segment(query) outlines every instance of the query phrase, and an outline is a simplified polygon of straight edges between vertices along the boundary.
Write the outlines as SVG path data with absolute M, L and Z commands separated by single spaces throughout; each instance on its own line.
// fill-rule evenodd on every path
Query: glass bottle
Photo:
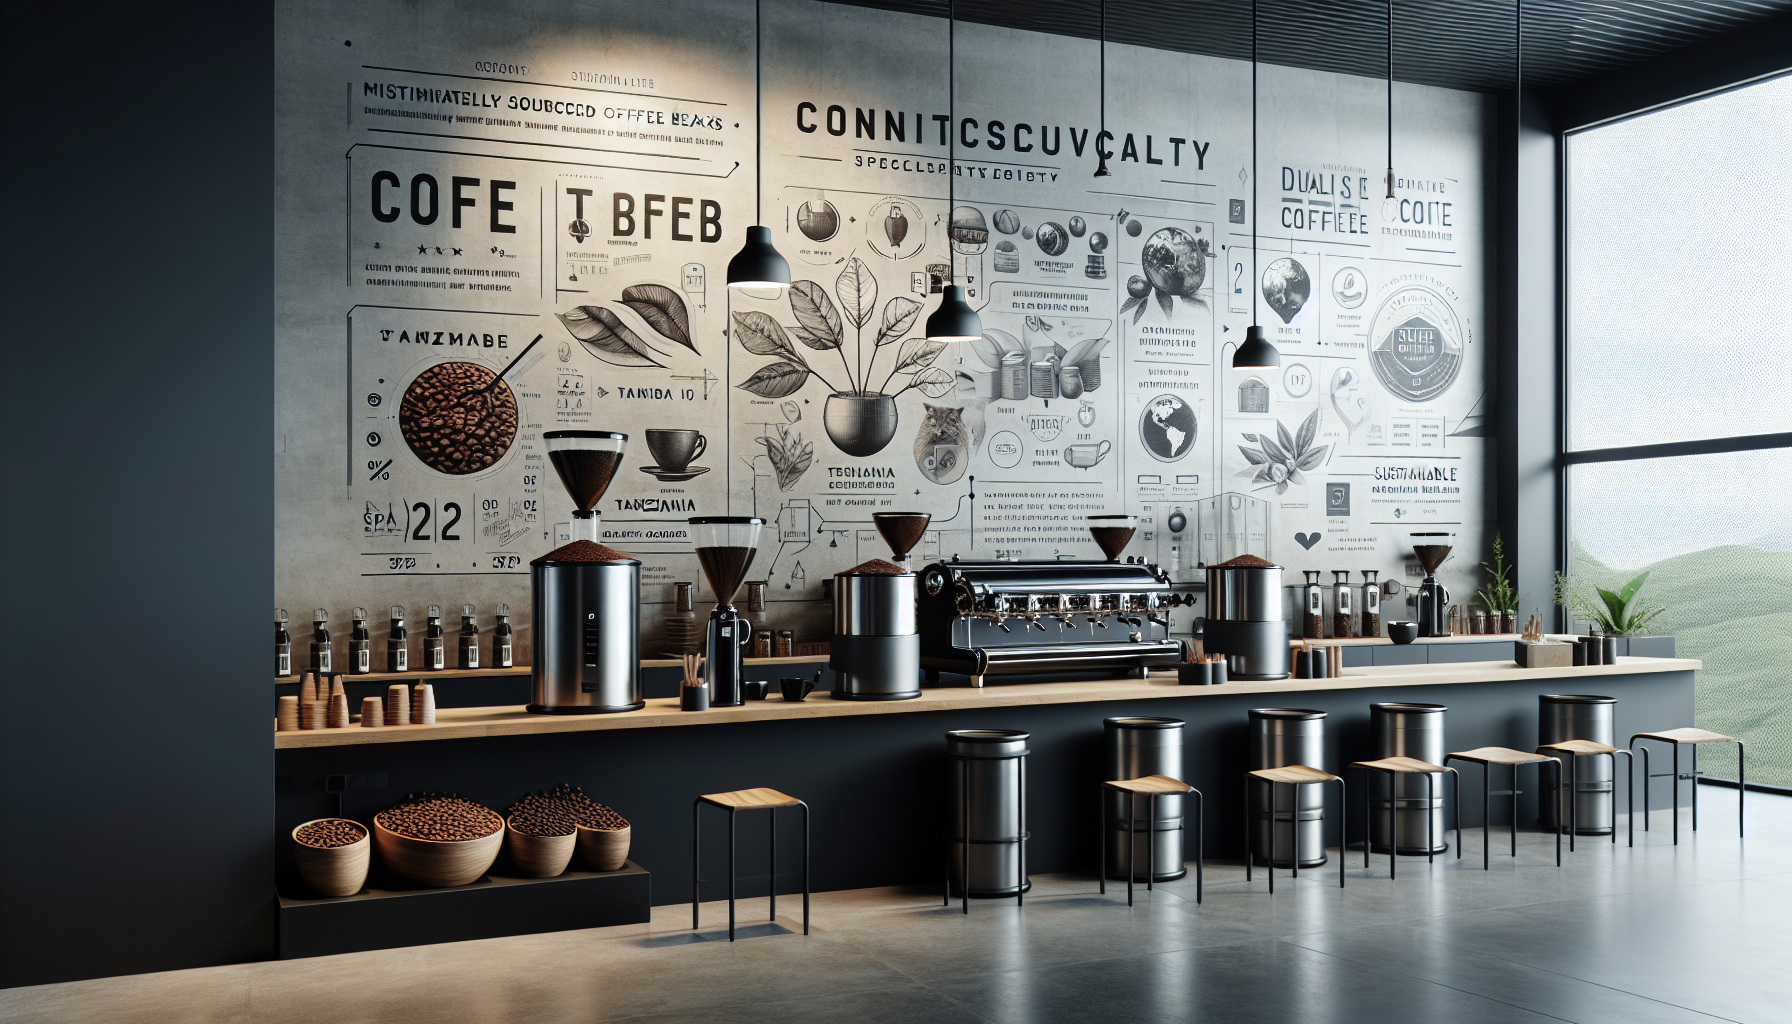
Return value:
M 458 636 L 458 668 L 462 670 L 479 669 L 479 634 L 475 605 L 465 604 L 462 611 L 462 623 Z
M 285 609 L 277 609 L 275 620 L 275 654 L 276 678 L 285 678 L 292 675 L 291 655 L 292 651 L 291 637 L 286 627 L 288 616 Z
M 1303 639 L 1324 639 L 1324 601 L 1323 588 L 1320 583 L 1320 572 L 1315 570 L 1304 570 L 1306 581 L 1303 593 L 1305 609 L 1303 616 Z
M 438 671 L 445 668 L 445 645 L 440 606 L 432 605 L 427 607 L 426 630 L 424 641 L 424 663 L 422 667 L 425 671 Z
M 1349 582 L 1350 570 L 1334 570 L 1334 617 L 1333 622 L 1335 638 L 1348 638 L 1354 635 L 1353 609 L 1353 593 Z
M 405 606 L 391 606 L 391 622 L 388 643 L 387 672 L 400 673 L 409 671 L 408 662 L 408 632 L 405 626 Z
M 508 604 L 499 604 L 496 614 L 496 621 L 492 643 L 492 668 L 508 669 L 513 667 L 513 631 L 509 621 Z
M 352 627 L 348 653 L 349 657 L 348 670 L 350 674 L 371 674 L 371 641 L 367 623 L 368 614 L 365 608 L 356 607 L 352 614 Z
M 1379 571 L 1366 569 L 1363 573 L 1365 581 L 1363 591 L 1362 626 L 1362 637 L 1379 638 L 1382 634 L 1380 608 L 1380 589 L 1376 579 Z
M 314 609 L 314 629 L 313 638 L 310 644 L 310 669 L 321 678 L 333 673 L 333 666 L 331 638 L 328 628 L 328 609 Z

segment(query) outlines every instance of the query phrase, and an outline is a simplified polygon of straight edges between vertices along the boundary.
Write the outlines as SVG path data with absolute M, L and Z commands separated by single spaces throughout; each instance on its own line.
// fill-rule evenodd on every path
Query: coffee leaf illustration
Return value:
M 1255 449 L 1247 448 L 1239 445 L 1239 449 L 1246 459 L 1248 463 L 1254 466 L 1263 465 L 1267 463 L 1268 459 L 1263 453 Z
M 1277 463 L 1287 463 L 1291 457 L 1275 442 L 1266 436 L 1261 439 L 1262 452 L 1269 457 L 1270 461 Z
M 1155 291 L 1156 298 L 1166 318 L 1170 318 L 1174 311 L 1173 296 L 1167 292 L 1161 291 Z
M 952 374 L 939 367 L 930 367 L 915 375 L 914 386 L 929 398 L 940 398 L 952 392 L 955 386 L 955 379 Z
M 556 316 L 570 333 L 601 361 L 621 366 L 664 366 L 655 356 L 663 354 L 652 348 L 609 309 L 593 306 L 581 306 Z
M 1080 365 L 1099 356 L 1101 349 L 1105 346 L 1107 339 L 1100 337 L 1083 340 L 1062 356 L 1063 365 Z
M 930 366 L 946 346 L 944 342 L 931 340 L 921 337 L 906 340 L 899 349 L 897 365 L 894 372 L 901 373 Z
M 1281 422 L 1277 420 L 1277 439 L 1282 449 L 1292 455 L 1297 454 L 1305 446 L 1297 445 L 1293 436 Z
M 655 284 L 637 284 L 624 289 L 621 301 L 639 315 L 656 331 L 670 340 L 698 352 L 690 334 L 689 314 L 685 302 L 679 294 L 670 288 Z
M 880 347 L 899 341 L 913 326 L 922 308 L 921 303 L 906 296 L 898 295 L 889 299 L 884 308 L 881 325 L 876 338 L 876 346 Z
M 769 363 L 755 371 L 749 378 L 737 386 L 761 397 L 769 399 L 783 398 L 794 393 L 805 384 L 811 372 L 806 366 L 786 361 Z
M 861 329 L 868 323 L 875 311 L 878 287 L 876 280 L 870 269 L 862 260 L 855 256 L 848 260 L 836 282 L 836 292 L 845 315 L 857 329 Z
M 783 328 L 767 313 L 756 311 L 733 313 L 735 334 L 748 351 L 757 355 L 783 355 L 796 362 L 803 362 Z
M 982 362 L 993 370 L 1000 369 L 1002 362 L 1002 351 L 998 343 L 985 334 L 981 336 L 973 338 L 970 343 L 972 350 Z
M 789 303 L 803 331 L 798 338 L 808 347 L 820 350 L 838 349 L 842 342 L 843 327 L 840 314 L 826 290 L 817 282 L 805 280 L 794 282 L 790 287 Z
M 1307 450 L 1315 439 L 1319 423 L 1319 410 L 1315 409 L 1306 419 L 1299 428 L 1296 443 L 1291 446 L 1293 450 L 1303 452 Z
M 1324 462 L 1325 455 L 1329 451 L 1330 445 L 1323 445 L 1304 453 L 1294 462 L 1298 470 L 1308 470 L 1316 468 Z

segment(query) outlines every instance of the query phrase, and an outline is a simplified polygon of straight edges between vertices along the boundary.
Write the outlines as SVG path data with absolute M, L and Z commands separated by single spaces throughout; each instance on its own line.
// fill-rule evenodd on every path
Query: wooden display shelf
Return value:
M 819 691 L 803 702 L 786 702 L 776 697 L 703 712 L 681 712 L 677 698 L 649 699 L 640 711 L 597 715 L 545 715 L 528 713 L 523 706 L 438 709 L 437 724 L 274 732 L 276 750 L 588 731 L 725 724 L 744 722 L 977 709 L 1012 706 L 1261 693 L 1281 695 L 1327 690 L 1541 680 L 1548 678 L 1592 678 L 1643 673 L 1690 671 L 1702 667 L 1696 658 L 1621 658 L 1617 665 L 1522 669 L 1510 660 L 1348 668 L 1342 677 L 1264 682 L 1231 682 L 1217 686 L 1179 686 L 1175 670 L 1154 671 L 1149 678 L 1078 682 L 993 684 L 979 689 L 965 686 L 924 688 L 920 698 L 901 701 L 837 701 Z

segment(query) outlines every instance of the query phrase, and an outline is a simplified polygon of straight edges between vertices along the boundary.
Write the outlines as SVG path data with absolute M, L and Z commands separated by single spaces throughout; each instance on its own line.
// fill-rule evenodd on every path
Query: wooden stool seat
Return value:
M 1137 779 L 1105 781 L 1102 786 L 1121 792 L 1131 793 L 1143 796 L 1168 795 L 1179 795 L 1191 792 L 1194 788 L 1187 783 L 1162 775 L 1153 775 Z
M 1339 780 L 1339 777 L 1315 768 L 1301 765 L 1292 765 L 1283 767 L 1254 770 L 1247 773 L 1248 776 L 1271 783 L 1296 784 L 1320 783 Z
M 1656 732 L 1635 733 L 1631 738 L 1632 745 L 1638 739 L 1650 739 L 1680 744 L 1727 743 L 1739 742 L 1737 738 L 1693 727 L 1685 727 Z
M 1505 747 L 1480 747 L 1469 751 L 1453 752 L 1447 755 L 1445 760 L 1459 759 L 1486 765 L 1494 764 L 1512 766 L 1542 762 L 1555 759 L 1547 755 L 1526 752 Z
M 1350 766 L 1393 774 L 1438 774 L 1454 770 L 1414 758 L 1402 756 L 1394 756 L 1371 761 L 1353 762 Z
M 731 810 L 776 808 L 800 805 L 801 801 L 774 789 L 766 788 L 757 788 L 737 791 L 701 795 L 697 799 L 715 806 Z
M 1592 740 L 1578 739 L 1571 739 L 1555 743 L 1539 745 L 1538 752 L 1555 751 L 1579 755 L 1614 754 L 1619 748 Z

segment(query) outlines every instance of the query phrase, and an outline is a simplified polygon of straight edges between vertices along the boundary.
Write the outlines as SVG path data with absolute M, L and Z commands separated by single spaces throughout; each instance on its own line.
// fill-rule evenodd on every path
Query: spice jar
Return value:
M 513 667 L 513 629 L 509 621 L 508 603 L 498 605 L 492 644 L 492 668 L 507 669 Z
M 391 610 L 388 646 L 387 672 L 400 673 L 408 671 L 408 632 L 405 626 L 405 606 L 393 606 Z
M 332 673 L 332 647 L 331 638 L 328 628 L 328 613 L 325 608 L 314 609 L 314 632 L 310 647 L 310 670 L 322 676 L 326 676 Z
M 753 644 L 753 658 L 769 658 L 773 656 L 774 642 L 774 631 L 761 629 L 755 633 Z
M 774 657 L 792 657 L 794 650 L 794 633 L 790 630 L 779 630 L 776 636 L 774 647 Z
M 1353 591 L 1349 583 L 1350 572 L 1346 570 L 1334 570 L 1334 638 L 1348 638 L 1354 635 L 1352 604 Z
M 371 662 L 371 640 L 367 624 L 368 612 L 363 608 L 358 607 L 353 610 L 351 635 L 348 651 L 348 673 L 353 674 L 368 674 L 372 673 Z
M 1375 570 L 1363 570 L 1364 581 L 1362 615 L 1362 637 L 1379 638 L 1382 634 L 1381 626 L 1380 603 L 1381 593 L 1376 578 L 1379 572 Z
M 424 640 L 424 660 L 423 669 L 427 671 L 438 671 L 445 668 L 445 641 L 441 618 L 442 613 L 439 606 L 431 605 L 427 607 L 426 626 L 426 634 Z
M 1319 582 L 1320 572 L 1315 570 L 1304 571 L 1306 581 L 1303 594 L 1305 609 L 1303 617 L 1303 639 L 1320 639 L 1324 637 L 1324 620 L 1323 609 L 1324 601 L 1323 588 Z
M 285 678 L 292 675 L 291 652 L 291 637 L 286 627 L 288 617 L 285 609 L 277 609 L 275 621 L 275 652 L 276 678 Z
M 462 624 L 458 636 L 458 667 L 462 670 L 471 670 L 479 668 L 479 630 L 477 624 L 475 605 L 464 604 L 462 614 Z

